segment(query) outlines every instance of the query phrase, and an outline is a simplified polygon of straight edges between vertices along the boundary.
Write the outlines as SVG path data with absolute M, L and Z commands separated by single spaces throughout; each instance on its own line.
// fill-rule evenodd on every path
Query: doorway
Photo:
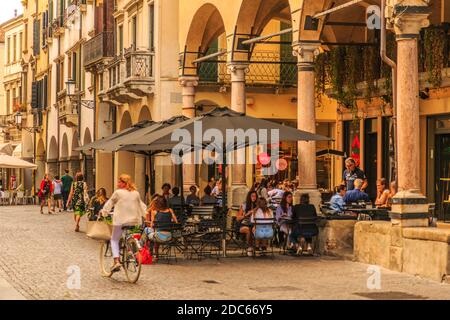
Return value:
M 365 122 L 365 129 L 364 152 L 364 169 L 368 182 L 368 186 L 366 192 L 371 200 L 374 201 L 377 195 L 376 185 L 377 175 L 377 144 L 378 139 L 377 128 L 377 119 L 366 119 Z
M 436 203 L 436 208 L 443 209 L 443 204 L 445 200 L 449 200 L 450 190 L 450 181 L 441 179 L 450 179 L 450 134 L 436 134 L 435 147 L 436 152 L 435 163 L 435 169 L 436 167 L 435 178 L 436 191 L 435 195 Z M 439 215 L 438 218 L 440 220 L 444 220 L 444 214 L 443 210 L 438 210 Z

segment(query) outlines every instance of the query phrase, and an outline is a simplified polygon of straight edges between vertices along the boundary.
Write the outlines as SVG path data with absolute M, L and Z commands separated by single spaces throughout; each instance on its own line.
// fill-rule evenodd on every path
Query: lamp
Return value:
M 22 126 L 22 113 L 19 111 L 17 111 L 14 116 L 16 126 L 19 128 Z
M 75 95 L 75 90 L 76 84 L 74 80 L 72 79 L 68 79 L 66 82 L 66 86 L 67 96 L 71 97 Z

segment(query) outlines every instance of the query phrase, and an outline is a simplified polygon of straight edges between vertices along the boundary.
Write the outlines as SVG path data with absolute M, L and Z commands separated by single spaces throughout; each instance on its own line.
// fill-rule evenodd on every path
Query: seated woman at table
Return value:
M 257 201 L 257 208 L 253 211 L 255 212 L 251 217 L 251 222 L 254 226 L 253 228 L 253 232 L 255 239 L 255 244 L 256 248 L 261 250 L 264 252 L 267 248 L 269 240 L 273 238 L 274 234 L 273 229 L 273 225 L 268 223 L 267 221 L 260 221 L 257 219 L 272 219 L 274 218 L 272 210 L 268 206 L 267 202 L 265 198 L 259 198 Z
M 199 206 L 200 204 L 200 199 L 197 195 L 197 187 L 193 185 L 193 186 L 190 187 L 190 193 L 186 198 L 186 204 L 188 205 L 195 206 Z
M 342 184 L 336 187 L 336 194 L 332 196 L 331 200 L 330 201 L 330 209 L 332 209 L 334 213 L 340 214 L 344 213 L 345 209 L 345 206 L 344 197 L 346 193 L 346 185 Z
M 201 204 L 202 206 L 215 205 L 217 204 L 217 199 L 213 196 L 212 195 L 212 190 L 210 186 L 208 185 L 204 188 L 204 192 L 205 194 L 201 199 Z
M 257 206 L 257 199 L 258 199 L 256 191 L 251 191 L 247 193 L 246 202 L 242 204 L 238 213 L 236 217 L 236 228 L 238 229 L 239 233 L 245 235 L 246 239 L 247 247 L 247 254 L 252 257 L 252 252 L 253 248 L 252 248 L 251 225 L 251 218 L 254 213 Z
M 144 232 L 147 237 L 143 240 L 145 244 L 146 239 L 152 241 L 155 245 L 156 249 L 158 243 L 163 243 L 171 240 L 172 236 L 169 225 L 172 223 L 178 223 L 177 219 L 173 211 L 168 207 L 167 201 L 163 196 L 158 196 L 154 201 L 153 208 L 149 209 L 150 215 L 150 226 L 146 228 Z
M 375 204 L 378 207 L 387 207 L 390 193 L 389 189 L 387 187 L 387 182 L 385 178 L 381 178 L 376 181 L 377 191 L 377 195 L 376 199 Z
M 276 211 L 276 221 L 280 228 L 280 231 L 287 236 L 289 234 L 290 230 L 290 226 L 287 221 L 292 219 L 293 196 L 292 192 L 289 191 L 284 193 L 281 202 Z
M 302 219 L 312 219 L 317 217 L 315 206 L 310 204 L 309 194 L 302 194 L 300 200 L 300 204 L 294 206 L 293 211 L 293 220 L 297 221 L 292 230 L 290 236 L 290 240 L 294 245 L 293 249 L 296 249 L 297 254 L 301 254 L 305 249 L 310 255 L 313 252 L 311 244 L 312 244 L 312 238 L 318 235 L 318 228 L 316 224 L 312 223 L 306 224 L 300 223 Z
M 389 193 L 387 203 L 388 201 L 388 207 L 391 207 L 392 203 L 392 201 L 393 197 L 397 194 L 398 190 L 396 181 L 392 181 L 390 184 Z

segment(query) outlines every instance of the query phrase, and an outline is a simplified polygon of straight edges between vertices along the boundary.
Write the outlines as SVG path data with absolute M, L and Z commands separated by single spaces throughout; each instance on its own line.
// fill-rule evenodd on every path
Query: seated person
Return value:
M 248 256 L 252 256 L 252 252 L 253 250 L 252 246 L 251 227 L 251 218 L 255 212 L 257 204 L 257 195 L 256 191 L 251 191 L 247 193 L 246 202 L 242 204 L 238 213 L 236 217 L 236 227 L 239 233 L 245 235 L 246 239 L 247 247 L 247 252 Z
M 354 182 L 354 189 L 352 190 L 347 191 L 343 199 L 346 204 L 357 203 L 361 201 L 368 202 L 370 201 L 369 197 L 365 192 L 361 191 L 361 188 L 363 184 L 363 180 L 357 178 Z
M 292 218 L 293 197 L 292 193 L 288 191 L 284 193 L 281 202 L 276 211 L 276 221 L 277 223 L 280 227 L 280 231 L 287 235 L 290 231 L 290 225 L 289 225 L 287 220 L 291 220 Z
M 387 207 L 390 193 L 389 189 L 387 187 L 387 182 L 385 178 L 381 178 L 376 181 L 377 191 L 377 195 L 376 199 L 375 204 L 378 207 Z
M 391 207 L 392 203 L 392 201 L 393 197 L 397 194 L 398 190 L 397 189 L 397 185 L 396 181 L 392 181 L 390 184 L 390 191 L 388 197 L 388 202 L 387 207 Z
M 177 219 L 175 215 L 172 210 L 168 207 L 167 200 L 162 196 L 158 196 L 152 203 L 147 213 L 150 214 L 150 220 L 149 227 L 145 228 L 143 236 L 141 240 L 144 244 L 147 239 L 151 241 L 155 244 L 155 248 L 157 249 L 157 244 L 166 242 L 172 240 L 172 235 L 170 231 L 170 223 L 178 223 Z M 153 254 L 152 245 L 150 249 Z
M 106 190 L 104 188 L 100 188 L 96 193 L 96 194 L 90 201 L 88 207 L 90 212 L 89 215 L 89 221 L 96 221 L 100 215 L 100 213 L 108 199 L 106 194 Z
M 313 237 L 318 235 L 318 228 L 315 223 L 305 224 L 298 223 L 294 225 L 294 226 L 290 235 L 290 242 L 293 244 L 292 249 L 296 250 L 297 254 L 301 254 L 305 249 L 310 254 L 314 253 L 311 246 Z M 293 220 L 301 222 L 302 218 L 316 218 L 317 216 L 315 206 L 310 204 L 309 194 L 302 194 L 300 200 L 300 204 L 294 206 L 293 211 Z
M 256 219 L 274 219 L 272 210 L 268 208 L 266 198 L 259 198 L 257 201 L 257 205 L 255 213 L 251 217 L 251 223 L 254 225 L 253 229 L 253 233 L 255 238 L 255 245 L 257 249 L 261 249 L 263 252 L 267 250 L 268 242 L 273 238 L 274 234 L 273 229 L 273 225 L 268 223 L 267 221 L 259 221 Z
M 209 185 L 205 187 L 204 191 L 205 195 L 201 198 L 201 204 L 202 206 L 215 205 L 217 204 L 217 200 L 215 197 L 211 195 L 212 191 L 211 187 Z
M 344 212 L 344 205 L 345 207 L 344 197 L 346 193 L 346 186 L 342 184 L 337 187 L 336 188 L 336 194 L 332 196 L 332 197 L 330 201 L 330 207 L 334 212 L 339 214 Z
M 191 193 L 186 197 L 186 204 L 192 206 L 199 206 L 200 204 L 200 199 L 197 195 L 197 190 L 196 186 L 191 186 L 189 190 L 190 190 Z
M 168 206 L 173 209 L 175 207 L 181 207 L 182 205 L 182 199 L 180 195 L 180 190 L 178 187 L 174 187 L 173 186 L 172 191 L 173 196 L 168 199 Z

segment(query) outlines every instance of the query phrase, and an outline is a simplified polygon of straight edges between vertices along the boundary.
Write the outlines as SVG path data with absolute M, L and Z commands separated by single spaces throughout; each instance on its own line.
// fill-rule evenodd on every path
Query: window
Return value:
M 119 28 L 119 33 L 118 31 L 119 35 L 119 44 L 118 42 L 119 46 L 118 49 L 119 50 L 118 54 L 122 54 L 124 45 L 123 40 L 123 25 L 120 25 Z
M 22 53 L 22 46 L 23 36 L 23 32 L 20 32 L 19 35 L 18 47 L 19 46 L 18 52 L 18 56 L 21 57 Z
M 16 111 L 17 105 L 17 99 L 16 92 L 16 88 L 13 88 L 12 93 L 12 106 L 14 111 Z
M 7 114 L 11 114 L 10 111 L 11 102 L 10 99 L 10 90 L 7 90 L 6 93 L 6 104 Z
M 34 22 L 33 39 L 33 54 L 36 56 L 38 56 L 40 51 L 40 22 L 39 20 L 35 20 Z
M 137 15 L 135 15 L 132 19 L 132 45 L 135 50 L 137 47 Z
M 15 34 L 13 37 L 13 62 L 16 62 L 17 58 L 17 37 Z
M 23 45 L 25 51 L 26 50 L 28 49 L 28 23 L 25 23 L 24 28 L 24 41 Z
M 155 23 L 154 16 L 154 5 L 152 2 L 149 7 L 149 48 L 152 53 L 154 50 L 154 21 Z
M 72 55 L 72 80 L 74 80 L 78 85 L 77 80 L 78 80 L 77 75 L 77 54 L 75 51 Z
M 7 55 L 7 64 L 8 64 L 12 61 L 10 60 L 11 56 L 10 54 L 11 48 L 11 40 L 9 36 L 7 39 L 7 49 L 6 47 Z

